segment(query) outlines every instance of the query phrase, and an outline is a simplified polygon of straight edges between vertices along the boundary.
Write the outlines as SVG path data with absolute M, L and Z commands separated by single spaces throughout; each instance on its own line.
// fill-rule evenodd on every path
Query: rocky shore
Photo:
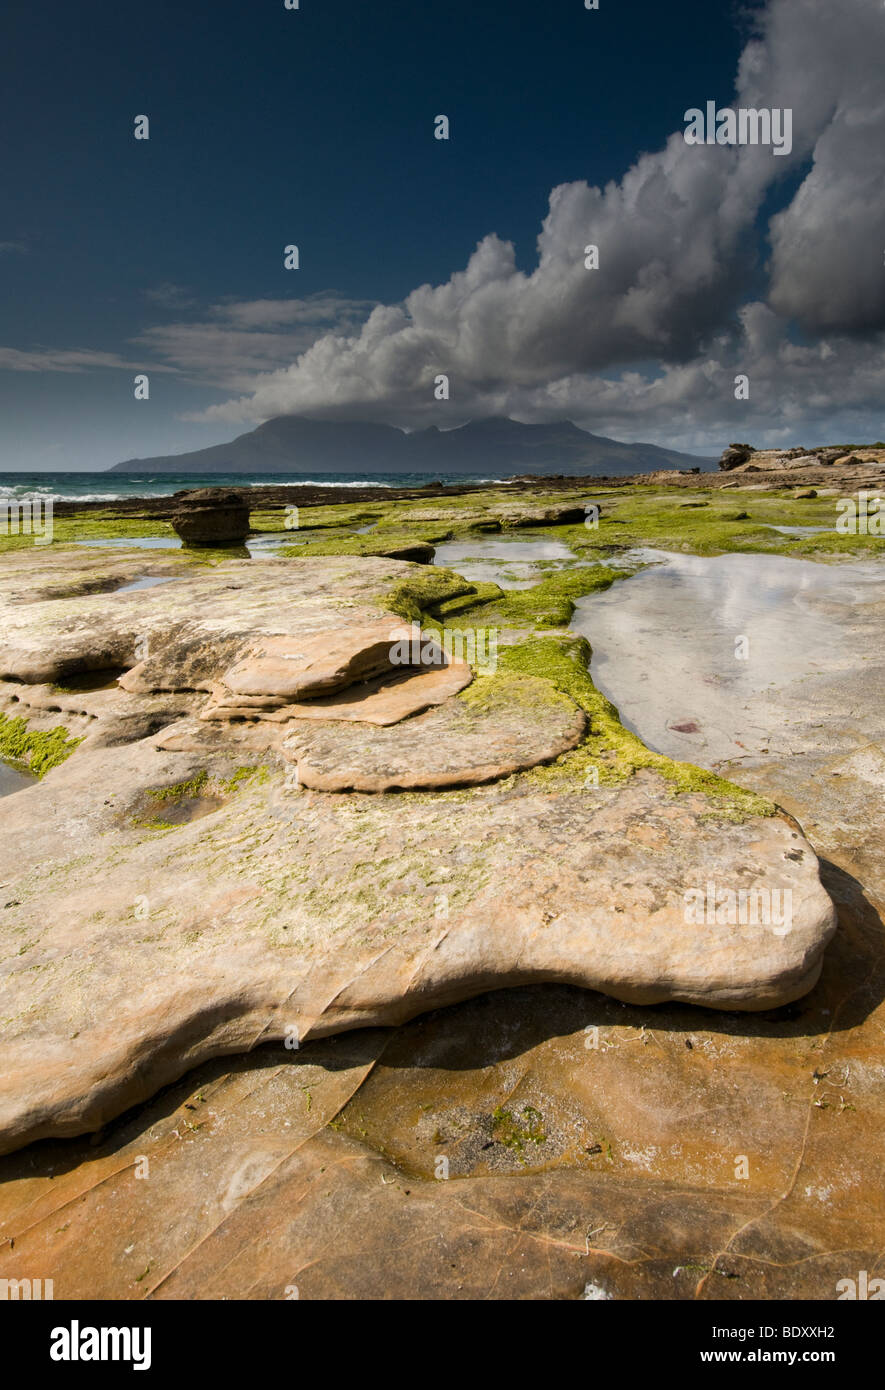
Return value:
M 820 1297 L 851 1261 L 870 1269 L 885 1226 L 873 1155 L 881 1110 L 882 867 L 875 852 L 847 848 L 881 819 L 881 733 L 867 695 L 878 679 L 876 600 L 864 599 L 865 663 L 816 695 L 792 744 L 720 774 L 649 750 L 593 685 L 588 644 L 569 627 L 577 603 L 628 582 L 644 544 L 703 554 L 745 549 L 829 561 L 876 556 L 876 537 L 834 534 L 833 494 L 799 499 L 766 472 L 746 477 L 747 500 L 720 491 L 730 472 L 657 481 L 524 479 L 505 488 L 425 489 L 305 503 L 296 534 L 284 529 L 288 495 L 249 489 L 251 534 L 282 542 L 272 558 L 208 549 L 138 549 L 138 535 L 173 537 L 174 498 L 64 511 L 54 546 L 9 547 L 0 558 L 0 749 L 37 779 L 4 800 L 1 1012 L 5 1060 L 0 1096 L 0 1276 L 56 1277 L 56 1297 L 279 1297 L 295 1282 L 304 1297 L 582 1297 Z M 515 589 L 395 555 L 492 533 L 508 542 L 554 536 L 571 556 Z M 790 917 L 686 911 L 686 894 L 729 889 L 736 903 L 789 892 Z M 131 545 L 79 547 L 115 532 Z

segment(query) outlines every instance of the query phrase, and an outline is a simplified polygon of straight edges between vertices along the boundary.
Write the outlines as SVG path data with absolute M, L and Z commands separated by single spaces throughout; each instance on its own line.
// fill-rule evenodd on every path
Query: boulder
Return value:
M 173 528 L 187 546 L 200 547 L 218 547 L 242 545 L 249 532 L 249 506 L 243 494 L 237 491 L 219 488 L 204 488 L 175 493 L 177 504 L 170 519 Z
M 754 452 L 753 447 L 745 443 L 731 443 L 723 452 L 719 460 L 719 470 L 729 471 L 741 464 L 746 463 Z

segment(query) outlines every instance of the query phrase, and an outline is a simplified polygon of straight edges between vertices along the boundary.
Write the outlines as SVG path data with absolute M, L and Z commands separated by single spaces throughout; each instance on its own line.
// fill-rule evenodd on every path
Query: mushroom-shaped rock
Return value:
M 244 495 L 237 491 L 219 488 L 204 488 L 175 494 L 176 506 L 171 518 L 171 524 L 186 546 L 211 547 L 242 545 L 249 532 L 249 508 Z

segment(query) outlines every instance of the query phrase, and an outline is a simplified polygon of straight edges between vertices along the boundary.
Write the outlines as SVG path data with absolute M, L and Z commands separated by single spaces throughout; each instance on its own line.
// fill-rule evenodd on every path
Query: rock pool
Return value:
M 623 562 L 642 561 L 649 566 L 605 592 L 578 601 L 572 628 L 588 638 L 593 648 L 591 671 L 596 685 L 617 705 L 622 719 L 649 746 L 674 758 L 687 758 L 704 766 L 783 746 L 787 722 L 782 702 L 813 704 L 816 687 L 829 678 L 861 667 L 869 654 L 867 606 L 885 601 L 885 566 L 872 562 L 830 565 L 779 556 L 736 553 L 712 557 L 644 550 L 624 553 Z
M 554 540 L 491 540 L 483 538 L 464 542 L 445 543 L 436 546 L 434 564 L 453 569 L 471 582 L 494 582 L 504 589 L 529 588 L 538 582 L 549 562 L 575 561 L 575 555 L 563 542 Z

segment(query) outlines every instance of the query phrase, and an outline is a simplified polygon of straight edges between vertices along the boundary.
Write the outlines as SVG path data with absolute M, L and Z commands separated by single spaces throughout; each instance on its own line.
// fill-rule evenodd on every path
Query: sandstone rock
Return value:
M 3 629 L 0 644 L 0 677 L 33 684 L 61 681 L 71 674 L 114 667 L 129 667 L 119 684 L 132 693 L 210 690 L 225 670 L 254 648 L 258 638 L 304 636 L 385 622 L 397 627 L 402 621 L 392 614 L 384 620 L 379 602 L 387 591 L 415 571 L 406 563 L 378 558 L 273 559 L 225 560 L 222 567 L 180 563 L 176 582 L 123 594 L 108 592 L 49 599 L 43 596 L 63 576 L 76 591 L 80 573 L 93 576 L 97 565 L 87 550 L 83 559 L 49 549 L 5 554 L 0 574 Z M 144 553 L 129 552 L 116 559 L 113 574 L 135 576 L 144 567 Z
M 823 980 L 801 1005 L 778 1013 L 732 1018 L 678 1006 L 629 1008 L 585 991 L 550 985 L 501 991 L 422 1017 L 397 1030 L 375 1029 L 308 1043 L 296 1052 L 269 1045 L 243 1057 L 207 1063 L 152 1102 L 88 1139 L 44 1142 L 0 1160 L 0 1276 L 54 1278 L 56 1299 L 286 1299 L 296 1285 L 301 1299 L 579 1300 L 588 1281 L 615 1300 L 833 1299 L 846 1270 L 874 1269 L 885 1231 L 877 1139 L 885 1122 L 874 918 L 841 904 L 843 932 L 828 952 Z M 538 1115 L 537 1141 L 514 1142 L 526 1105 Z M 736 1181 L 732 1154 L 750 1154 L 750 1180 Z M 140 1156 L 150 1161 L 150 1181 L 132 1181 Z M 434 1164 L 446 1154 L 451 1181 L 438 1181 Z
M 395 673 L 399 669 L 390 658 L 396 646 L 411 636 L 410 627 L 390 618 L 370 624 L 355 624 L 341 629 L 289 637 L 269 637 L 258 642 L 243 660 L 225 671 L 221 679 L 224 686 L 235 695 L 271 696 L 286 700 L 305 699 L 343 689 L 357 682 Z
M 283 746 L 297 766 L 299 780 L 303 786 L 326 791 L 356 790 L 366 792 L 473 785 L 488 782 L 553 759 L 580 743 L 587 723 L 582 712 L 545 681 L 526 677 L 507 683 L 504 693 L 475 708 L 456 701 L 392 729 L 342 731 L 336 728 L 293 729 Z M 411 681 L 403 689 L 407 694 Z
M 377 556 L 424 564 L 432 564 L 435 553 L 435 547 L 429 544 L 420 542 L 410 542 L 385 546 L 381 541 L 377 548 L 371 548 L 371 552 Z
M 541 508 L 522 507 L 519 511 L 507 509 L 498 509 L 498 515 L 503 523 L 518 528 L 578 524 L 585 520 L 586 514 L 584 506 L 564 505 L 552 505 Z
M 43 781 L 6 799 L 0 866 L 8 906 L 0 912 L 0 1015 L 4 1020 L 4 1066 L 0 1084 L 0 1144 L 8 1150 L 44 1135 L 83 1134 L 201 1062 L 296 1033 L 302 1041 L 376 1024 L 387 1026 L 491 988 L 546 981 L 581 985 L 639 1005 L 675 1000 L 750 1011 L 787 1003 L 812 987 L 833 927 L 833 906 L 820 884 L 814 854 L 794 824 L 778 817 L 729 822 L 703 794 L 679 795 L 654 772 L 638 773 L 624 785 L 583 788 L 567 776 L 503 775 L 572 747 L 583 735 L 584 714 L 539 677 L 490 676 L 430 711 L 387 727 L 332 720 L 195 727 L 205 684 L 278 638 L 290 654 L 321 631 L 342 639 L 380 619 L 378 599 L 411 570 L 395 560 L 229 561 L 172 584 L 129 594 L 28 601 L 23 574 L 32 563 L 35 594 L 53 573 L 77 574 L 69 555 L 34 559 L 16 552 L 0 572 L 0 591 L 18 595 L 4 606 L 0 660 L 28 699 L 21 671 L 41 661 L 86 663 L 111 640 L 133 650 L 147 638 L 175 678 L 189 666 L 191 688 L 155 696 L 165 726 L 159 734 L 110 747 L 87 743 Z M 711 881 L 738 889 L 775 888 L 792 893 L 792 920 L 783 936 L 762 925 L 687 921 L 685 895 Z M 329 785 L 415 786 L 420 792 L 335 793 L 304 789 L 311 778 Z M 296 758 L 302 789 L 293 789 L 283 755 Z M 429 790 L 486 778 L 495 781 L 461 790 Z
M 147 787 L 178 785 L 206 766 L 198 755 L 162 753 L 145 742 L 75 756 L 38 785 L 15 794 L 15 814 L 0 846 L 0 873 L 16 905 L 2 914 L 4 1067 L 0 1083 L 0 1146 L 9 1150 L 43 1135 L 83 1133 L 146 1097 L 202 1060 L 249 1049 L 295 1029 L 301 1040 L 376 1024 L 388 1025 L 490 988 L 544 981 L 576 983 L 642 1005 L 674 998 L 726 1009 L 763 1009 L 800 997 L 814 984 L 833 925 L 833 906 L 819 883 L 815 855 L 794 826 L 778 818 L 737 824 L 716 822 L 703 795 L 673 798 L 655 774 L 638 774 L 626 787 L 558 794 L 498 782 L 452 802 L 445 792 L 413 798 L 286 792 L 281 772 L 238 784 L 211 813 L 161 832 L 143 824 Z M 748 888 L 770 884 L 793 891 L 792 929 L 781 937 L 765 926 L 687 924 L 684 894 L 710 881 Z
M 221 685 L 217 686 L 212 698 L 200 713 L 202 720 L 260 719 L 284 724 L 291 720 L 344 720 L 380 725 L 391 725 L 443 702 L 458 693 L 470 683 L 473 675 L 467 662 L 452 660 L 447 664 L 426 668 L 400 668 L 399 674 L 382 676 L 350 686 L 334 694 L 297 702 L 289 701 L 279 704 L 271 697 L 245 697 L 231 694 Z
M 171 525 L 186 545 L 196 547 L 215 547 L 242 544 L 249 532 L 249 506 L 243 494 L 234 490 L 212 487 L 175 493 L 177 505 L 171 517 Z
M 729 471 L 741 464 L 746 463 L 754 452 L 753 448 L 749 444 L 731 443 L 723 452 L 719 461 L 719 466 L 721 470 Z
M 885 449 L 868 448 L 855 450 L 847 454 L 841 454 L 830 461 L 839 466 L 855 466 L 859 464 L 867 466 L 874 465 L 880 468 L 885 464 Z

